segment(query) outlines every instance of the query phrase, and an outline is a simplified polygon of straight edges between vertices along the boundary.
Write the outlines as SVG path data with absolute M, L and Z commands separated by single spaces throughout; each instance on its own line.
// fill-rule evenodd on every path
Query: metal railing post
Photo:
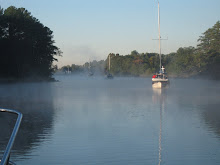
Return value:
M 22 113 L 19 112 L 15 110 L 5 109 L 0 108 L 0 112 L 6 112 L 16 114 L 18 115 L 15 125 L 10 138 L 4 153 L 2 159 L 0 161 L 0 165 L 9 165 L 10 163 L 9 158 L 10 160 L 10 153 L 12 148 L 17 134 L 21 123 L 22 117 L 23 116 Z

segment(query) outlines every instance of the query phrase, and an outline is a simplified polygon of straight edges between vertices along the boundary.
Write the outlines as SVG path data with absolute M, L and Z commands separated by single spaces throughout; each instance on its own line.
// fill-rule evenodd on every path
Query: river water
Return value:
M 111 80 L 106 80 L 102 77 L 76 77 L 68 75 L 60 75 L 55 77 L 61 82 L 45 83 L 30 83 L 0 84 L 0 107 L 19 110 L 23 113 L 23 120 L 11 154 L 11 160 L 18 165 L 60 164 L 73 165 L 154 165 L 160 164 L 175 165 L 215 165 L 220 164 L 220 83 L 216 81 L 201 80 L 175 79 L 171 80 L 170 88 L 161 90 L 153 90 L 151 84 L 151 78 L 115 78 Z M 16 116 L 0 113 L 0 156 L 2 156 L 14 124 Z

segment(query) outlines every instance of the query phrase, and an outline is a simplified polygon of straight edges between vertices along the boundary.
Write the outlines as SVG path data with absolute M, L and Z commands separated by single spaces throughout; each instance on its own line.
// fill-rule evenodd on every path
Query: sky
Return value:
M 54 63 L 61 67 L 65 65 L 70 65 L 74 64 L 81 65 L 87 62 L 95 60 L 105 60 L 109 53 L 118 53 L 123 56 L 129 54 L 134 50 L 143 53 L 159 52 L 158 45 L 158 40 L 152 40 L 158 38 L 158 8 L 156 0 L 0 0 L 0 6 L 4 9 L 10 6 L 23 7 L 27 10 L 44 25 L 50 28 L 53 32 L 55 44 L 63 52 L 62 57 L 58 57 L 58 62 Z M 177 51 L 179 47 L 197 46 L 199 37 L 209 28 L 211 28 L 216 22 L 220 20 L 220 0 L 160 0 L 160 24 L 161 38 L 168 39 L 162 41 L 161 45 L 162 53 L 166 54 Z

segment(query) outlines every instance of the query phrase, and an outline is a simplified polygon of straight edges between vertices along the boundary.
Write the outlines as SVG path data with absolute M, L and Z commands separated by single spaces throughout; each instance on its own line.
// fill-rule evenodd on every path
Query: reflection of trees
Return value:
M 216 105 L 208 105 L 205 107 L 205 111 L 203 113 L 203 117 L 206 123 L 211 128 L 219 135 L 220 135 L 220 112 L 219 107 L 220 105 L 214 104 Z
M 38 83 L 34 84 L 21 84 L 1 85 L 0 88 L 1 95 L 0 96 L 0 103 L 1 107 L 9 109 L 14 109 L 18 110 L 23 113 L 23 119 L 15 142 L 13 148 L 18 154 L 23 154 L 27 152 L 32 148 L 33 144 L 35 146 L 47 136 L 50 132 L 52 128 L 53 122 L 54 111 L 52 99 L 53 94 L 52 93 L 50 83 Z M 5 149 L 7 143 L 15 122 L 16 116 L 4 113 L 0 115 L 1 135 L 0 133 L 0 151 Z
M 182 88 L 179 88 L 178 92 L 171 96 L 173 97 L 172 100 L 177 100 L 175 101 L 180 107 L 181 108 L 185 106 L 190 107 L 198 113 L 201 117 L 202 122 L 205 122 L 206 126 L 208 126 L 208 131 L 212 131 L 218 135 L 219 137 L 220 133 L 220 113 L 219 92 L 219 83 L 214 81 L 207 81 L 201 80 L 203 81 L 193 80 L 180 80 L 182 81 L 181 86 L 182 84 Z

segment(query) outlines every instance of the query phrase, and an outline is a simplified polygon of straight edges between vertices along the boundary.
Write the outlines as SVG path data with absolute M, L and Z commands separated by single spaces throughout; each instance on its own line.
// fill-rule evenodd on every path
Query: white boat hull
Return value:
M 156 88 L 162 88 L 162 83 L 160 82 L 158 82 L 151 85 L 153 86 L 151 87 Z
M 152 86 L 154 88 L 164 88 L 169 86 L 169 81 L 168 80 L 166 81 L 153 81 Z
M 152 82 L 167 82 L 170 81 L 166 78 L 152 78 Z

